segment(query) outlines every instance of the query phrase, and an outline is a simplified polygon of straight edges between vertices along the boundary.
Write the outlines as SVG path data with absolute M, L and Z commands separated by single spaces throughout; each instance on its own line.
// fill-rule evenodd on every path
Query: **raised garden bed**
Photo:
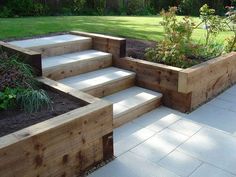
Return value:
M 28 123 L 26 127 L 10 133 L 11 131 L 4 133 L 4 136 L 0 137 L 0 173 L 6 177 L 19 176 L 73 176 L 82 174 L 86 170 L 103 161 L 113 157 L 113 137 L 112 133 L 113 129 L 113 117 L 112 104 L 78 91 L 76 91 L 69 87 L 46 78 L 41 77 L 41 55 L 35 52 L 17 47 L 1 42 L 0 45 L 9 52 L 14 54 L 18 53 L 22 57 L 24 57 L 25 61 L 35 68 L 39 77 L 38 80 L 42 83 L 44 88 L 54 96 L 60 100 L 57 106 L 61 107 L 61 101 L 64 100 L 67 104 L 67 108 L 56 112 L 46 112 L 47 116 L 36 122 L 32 121 L 30 126 Z M 68 103 L 73 105 L 68 107 Z M 52 117 L 48 115 L 52 113 Z M 2 120 L 3 115 L 0 116 Z
M 169 107 L 179 110 L 183 112 L 189 112 L 191 111 L 215 96 L 236 82 L 236 53 L 232 51 L 232 53 L 210 60 L 186 69 L 183 69 L 155 63 L 138 59 L 130 58 L 128 57 L 115 60 L 114 65 L 121 68 L 136 72 L 136 84 L 143 87 L 163 93 L 163 104 Z
M 147 61 L 144 56 L 146 48 L 155 46 L 155 42 L 127 39 L 126 50 L 126 57 L 116 58 L 113 63 L 114 66 L 136 72 L 136 85 L 149 89 L 163 93 L 163 97 L 162 101 L 165 106 L 176 109 L 182 112 L 190 112 L 207 101 L 213 98 L 236 82 L 236 53 L 234 52 L 210 60 L 186 69 L 179 68 L 151 62 Z M 140 60 L 137 56 L 141 56 Z
M 27 113 L 20 109 L 15 109 L 3 111 L 1 112 L 0 121 L 0 137 L 14 132 L 27 127 L 35 124 L 63 114 L 78 108 L 85 106 L 79 99 L 75 100 L 76 99 L 73 100 L 67 97 L 65 97 L 57 93 L 47 90 L 47 94 L 49 97 L 52 103 L 49 108 L 45 108 L 35 113 Z

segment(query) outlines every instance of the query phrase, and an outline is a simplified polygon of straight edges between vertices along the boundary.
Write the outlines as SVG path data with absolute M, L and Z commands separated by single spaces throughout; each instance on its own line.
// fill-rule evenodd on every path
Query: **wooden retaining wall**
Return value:
M 42 177 L 57 176 L 69 177 L 81 174 L 87 169 L 103 161 L 113 157 L 113 129 L 112 125 L 113 121 L 113 116 L 112 105 L 108 102 L 98 99 L 84 93 L 77 91 L 75 91 L 71 88 L 48 79 L 44 78 L 38 79 L 47 86 L 53 89 L 78 99 L 82 99 L 87 105 L 64 114 L 34 125 L 16 132 L 0 138 L 0 177 L 7 177 L 22 176 L 27 177 L 38 176 Z
M 129 70 L 135 72 L 136 72 L 136 85 L 152 90 L 160 92 L 164 95 L 162 101 L 164 105 L 181 111 L 184 112 L 188 111 L 190 109 L 191 93 L 182 93 L 178 92 L 178 75 L 181 70 L 180 68 L 173 67 L 142 60 L 125 57 L 127 58 L 123 58 L 115 60 L 114 65 L 117 67 Z
M 236 82 L 236 53 L 232 51 L 232 53 L 213 59 L 198 65 L 192 67 L 187 69 L 183 69 L 155 63 L 138 59 L 135 59 L 127 57 L 115 60 L 114 66 L 136 72 L 136 83 L 138 86 L 160 92 L 163 94 L 163 104 L 168 107 L 176 109 L 182 112 L 189 112 L 196 108 L 207 101 L 215 96 Z
M 199 65 L 194 66 L 190 68 L 179 71 L 179 78 L 178 91 L 182 93 L 192 93 L 191 100 L 191 108 L 195 108 L 208 100 L 212 98 L 236 82 L 236 53 L 232 51 L 232 53 L 210 60 Z
M 93 49 L 109 53 L 111 53 L 113 57 L 113 59 L 119 59 L 126 56 L 126 40 L 125 38 L 121 38 L 104 35 L 99 34 L 89 33 L 77 31 L 72 31 L 71 34 L 83 36 L 90 37 L 92 38 L 92 47 Z

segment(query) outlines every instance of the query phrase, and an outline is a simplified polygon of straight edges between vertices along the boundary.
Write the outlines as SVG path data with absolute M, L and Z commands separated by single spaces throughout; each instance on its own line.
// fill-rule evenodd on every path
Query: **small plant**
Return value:
M 208 7 L 207 3 L 200 8 L 200 15 L 201 23 L 197 26 L 204 24 L 204 28 L 206 29 L 205 44 L 206 47 L 211 41 L 210 40 L 214 41 L 214 39 L 219 32 L 224 30 L 224 28 L 222 24 L 222 20 L 219 16 L 215 15 L 215 10 Z
M 17 95 L 19 91 L 19 89 L 17 88 L 8 88 L 8 87 L 2 92 L 0 92 L 0 110 L 5 110 L 13 108 L 16 106 L 15 102 Z
M 16 101 L 18 105 L 20 105 L 23 110 L 30 113 L 36 112 L 40 110 L 41 110 L 46 107 L 49 108 L 51 107 L 51 102 L 47 94 L 44 90 L 40 89 L 40 90 L 27 89 L 18 94 L 17 93 Z
M 194 65 L 198 63 L 198 61 L 195 61 L 189 60 L 188 56 L 194 54 L 196 49 L 199 47 L 195 44 L 194 44 L 191 38 L 195 25 L 189 17 L 185 17 L 180 22 L 177 18 L 176 11 L 177 13 L 177 9 L 176 7 L 172 7 L 166 12 L 167 11 L 162 11 L 161 16 L 163 17 L 163 21 L 161 23 L 164 29 L 165 35 L 163 40 L 157 44 L 156 48 L 151 48 L 147 49 L 146 54 L 146 58 L 151 61 L 157 62 L 179 67 L 184 68 Z
M 227 17 L 226 17 L 224 21 L 224 25 L 225 25 L 227 29 L 233 33 L 233 36 L 229 38 L 226 39 L 225 52 L 230 53 L 228 52 L 236 51 L 236 24 L 235 26 L 236 20 L 236 11 L 234 7 L 235 6 L 228 6 L 226 7 L 228 11 L 226 14 Z

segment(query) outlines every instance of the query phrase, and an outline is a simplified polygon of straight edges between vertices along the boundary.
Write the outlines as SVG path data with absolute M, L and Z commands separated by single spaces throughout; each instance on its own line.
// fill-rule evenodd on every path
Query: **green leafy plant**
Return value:
M 215 38 L 219 32 L 224 30 L 224 27 L 222 23 L 222 19 L 219 16 L 215 15 L 215 9 L 212 9 L 206 4 L 200 8 L 200 16 L 201 22 L 197 27 L 203 24 L 204 24 L 204 28 L 206 29 L 205 42 L 206 47 L 211 41 L 209 40 L 213 40 L 213 42 Z
M 190 55 L 194 54 L 196 49 L 198 46 L 194 44 L 191 38 L 195 25 L 189 17 L 184 17 L 182 21 L 178 21 L 176 14 L 178 8 L 174 7 L 170 7 L 169 11 L 162 11 L 161 16 L 163 17 L 163 21 L 161 23 L 164 29 L 165 35 L 163 40 L 159 42 L 155 48 L 151 48 L 147 49 L 146 54 L 147 55 L 145 55 L 148 60 L 160 63 L 164 63 L 170 65 L 179 67 L 184 68 L 197 64 L 199 62 L 195 61 L 189 60 L 188 55 Z
M 225 50 L 225 52 L 230 53 L 228 52 L 236 51 L 236 23 L 235 25 L 236 21 L 236 10 L 234 6 L 228 6 L 226 7 L 228 11 L 226 14 L 227 16 L 224 20 L 224 24 L 228 30 L 232 32 L 233 34 L 233 36 L 226 39 Z
M 4 110 L 11 109 L 15 107 L 15 103 L 18 92 L 19 94 L 20 89 L 18 88 L 11 88 L 7 87 L 3 92 L 0 92 L 0 110 Z

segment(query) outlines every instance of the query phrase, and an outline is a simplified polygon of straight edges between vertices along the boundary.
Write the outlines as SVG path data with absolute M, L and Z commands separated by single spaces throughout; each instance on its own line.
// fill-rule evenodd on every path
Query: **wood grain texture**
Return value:
M 105 57 L 100 59 L 96 59 L 84 60 L 75 62 L 64 64 L 57 66 L 44 69 L 43 70 L 43 76 L 47 77 L 54 80 L 60 80 L 69 77 L 85 73 L 108 67 L 112 65 L 112 61 L 110 58 L 106 57 L 105 59 Z
M 180 71 L 179 76 L 179 80 L 178 91 L 183 93 L 187 93 L 192 92 L 191 105 L 191 110 L 197 107 L 208 100 L 212 98 L 236 82 L 236 73 L 235 69 L 236 65 L 236 53 L 232 51 L 232 53 L 216 58 L 192 67 L 184 70 Z
M 60 55 L 70 53 L 81 51 L 88 50 L 92 48 L 92 39 L 86 39 L 82 40 L 75 41 L 60 43 L 56 44 L 52 44 L 43 46 L 33 47 L 29 47 L 28 49 L 41 53 L 42 57 L 47 57 Z
M 131 87 L 135 85 L 135 75 L 133 75 L 126 78 L 122 78 L 121 80 L 114 81 L 116 82 L 111 82 L 105 85 L 100 86 L 95 88 L 84 91 L 84 92 L 93 96 L 101 98 L 115 93 L 126 89 Z
M 19 177 L 23 176 L 26 177 L 39 176 L 43 177 L 54 176 L 72 176 L 80 174 L 89 167 L 108 158 L 112 158 L 113 154 L 112 147 L 113 143 L 107 141 L 112 141 L 111 133 L 113 129 L 112 124 L 112 105 L 101 100 L 87 106 L 75 110 L 32 126 L 1 138 L 0 139 L 0 171 L 1 177 Z M 108 154 L 104 155 L 104 146 Z M 105 142 L 109 144 L 109 146 L 105 144 Z
M 98 34 L 82 32 L 78 31 L 72 31 L 71 34 L 76 35 L 84 36 L 93 38 L 92 39 L 92 47 L 93 49 L 105 52 L 110 53 L 113 55 L 113 59 L 118 59 L 126 56 L 126 40 L 125 38 L 121 38 L 110 36 Z

